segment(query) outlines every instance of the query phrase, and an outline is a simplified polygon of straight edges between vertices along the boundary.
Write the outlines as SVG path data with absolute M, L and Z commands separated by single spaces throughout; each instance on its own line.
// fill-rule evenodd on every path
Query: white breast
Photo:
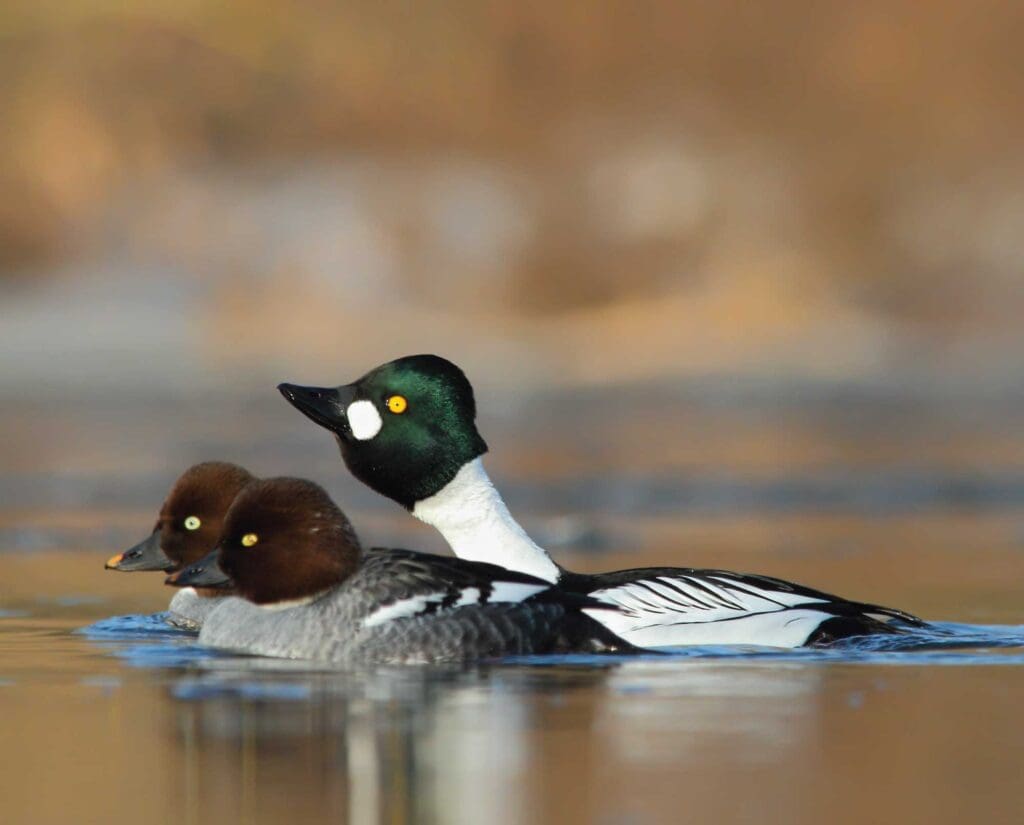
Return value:
M 459 558 L 487 562 L 553 582 L 558 580 L 560 571 L 545 551 L 534 542 L 514 519 L 484 470 L 481 459 L 477 458 L 463 466 L 452 481 L 432 497 L 417 502 L 413 509 L 413 515 L 438 529 Z

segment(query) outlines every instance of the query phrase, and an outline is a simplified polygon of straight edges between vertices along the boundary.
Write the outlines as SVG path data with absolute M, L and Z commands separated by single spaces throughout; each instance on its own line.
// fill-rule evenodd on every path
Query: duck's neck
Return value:
M 434 495 L 415 504 L 412 514 L 440 531 L 457 557 L 495 564 L 553 582 L 558 580 L 561 572 L 545 551 L 532 541 L 520 525 L 514 520 L 500 495 L 488 477 L 479 457 L 462 466 L 451 482 Z
M 306 606 L 320 599 L 328 593 L 334 590 L 337 585 L 332 586 L 316 592 L 310 595 L 272 602 L 261 603 L 257 603 L 257 606 L 265 610 L 272 611 L 284 610 L 296 607 Z

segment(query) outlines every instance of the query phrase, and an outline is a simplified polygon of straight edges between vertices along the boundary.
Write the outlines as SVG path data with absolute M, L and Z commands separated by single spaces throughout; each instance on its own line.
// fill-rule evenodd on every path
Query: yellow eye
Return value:
M 194 516 L 190 516 L 185 519 L 184 524 L 185 528 L 190 531 L 194 531 L 198 529 L 201 525 L 201 521 L 198 517 Z
M 257 543 L 259 539 L 257 534 L 253 533 L 249 533 L 244 535 L 241 540 L 241 545 L 247 548 L 254 546 Z
M 395 395 L 388 398 L 386 402 L 388 409 L 395 414 L 401 414 L 406 411 L 408 404 L 406 398 L 400 395 Z

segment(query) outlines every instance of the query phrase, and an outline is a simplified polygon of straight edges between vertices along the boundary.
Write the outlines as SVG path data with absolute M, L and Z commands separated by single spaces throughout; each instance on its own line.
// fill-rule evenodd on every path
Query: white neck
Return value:
M 520 525 L 514 520 L 500 495 L 491 482 L 479 458 L 462 466 L 452 481 L 434 495 L 415 504 L 412 514 L 440 531 L 457 557 L 487 562 L 554 582 L 558 580 L 560 571 L 544 550 L 532 541 Z
M 333 588 L 327 588 L 309 596 L 256 605 L 260 608 L 267 611 L 274 611 L 285 610 L 297 607 L 309 605 L 321 598 L 329 591 L 333 589 Z

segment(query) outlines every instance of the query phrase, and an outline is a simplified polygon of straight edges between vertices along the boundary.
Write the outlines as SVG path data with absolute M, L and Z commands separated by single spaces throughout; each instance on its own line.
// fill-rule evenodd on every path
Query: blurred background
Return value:
M 492 463 L 516 504 L 551 515 L 547 543 L 598 547 L 590 519 L 605 515 L 761 515 L 798 509 L 874 516 L 950 505 L 972 508 L 1024 503 L 1024 167 L 1023 8 L 1014 3 L 649 3 L 443 3 L 427 12 L 396 3 L 102 3 L 8 2 L 0 16 L 0 182 L 0 423 L 10 436 L 0 454 L 0 493 L 20 514 L 9 542 L 34 548 L 58 541 L 23 529 L 29 512 L 128 505 L 149 511 L 187 462 L 216 456 L 251 463 L 259 474 L 299 473 L 327 481 L 355 509 L 389 507 L 347 478 L 329 437 L 289 409 L 272 389 L 279 381 L 338 384 L 403 353 L 438 352 L 463 366 L 476 386 Z M 388 508 L 390 532 L 406 524 Z
M 464 366 L 479 391 L 482 426 L 501 474 L 522 479 L 525 504 L 539 476 L 600 475 L 605 486 L 534 494 L 533 503 L 558 511 L 656 506 L 657 491 L 623 478 L 661 472 L 669 491 L 661 509 L 776 509 L 795 503 L 891 509 L 934 502 L 1023 501 L 1021 416 L 1024 372 L 1023 8 L 1014 3 L 671 3 L 441 4 L 427 12 L 394 2 L 186 4 L 14 1 L 0 13 L 0 182 L 0 415 L 11 438 L 2 452 L 9 504 L 155 499 L 187 462 L 215 454 L 260 463 L 257 472 L 322 472 L 359 506 L 375 501 L 345 477 L 329 439 L 287 408 L 272 389 L 280 381 L 345 383 L 378 363 L 411 352 L 437 352 Z
M 399 3 L 125 3 L 11 1 L 0 14 L 0 182 L 1 388 L 7 394 L 160 392 L 202 385 L 251 390 L 288 377 L 344 379 L 396 354 L 434 349 L 465 365 L 475 382 L 528 388 L 717 376 L 908 387 L 924 391 L 1006 394 L 1022 382 L 1024 178 L 1023 8 L 1008 2 L 718 3 L 517 3 L 488 9 L 471 2 L 444 2 L 427 13 Z
M 327 484 L 369 542 L 443 550 L 438 536 L 348 477 L 331 439 L 278 397 L 276 383 L 339 384 L 399 355 L 434 351 L 462 365 L 476 387 L 490 470 L 528 530 L 571 569 L 667 564 L 755 570 L 949 621 L 1020 624 L 1024 551 L 1024 4 L 984 0 L 767 2 L 394 3 L 7 0 L 0 8 L 0 324 L 0 703 L 11 720 L 0 783 L 9 821 L 67 822 L 67 806 L 106 822 L 142 809 L 148 821 L 232 809 L 238 767 L 251 813 L 349 805 L 330 755 L 349 753 L 356 789 L 369 748 L 341 749 L 319 703 L 297 722 L 257 691 L 229 701 L 172 681 L 192 665 L 155 657 L 156 677 L 142 676 L 71 631 L 115 614 L 160 611 L 169 599 L 160 577 L 105 574 L 102 560 L 144 537 L 171 482 L 194 460 L 240 461 L 260 475 L 299 474 Z M 580 790 L 583 808 L 557 821 L 675 821 L 682 802 L 703 821 L 778 811 L 782 822 L 875 816 L 883 798 L 894 819 L 1020 821 L 1020 701 L 1005 668 L 764 667 L 745 680 L 712 662 L 710 682 L 688 665 L 625 682 L 633 702 L 596 679 L 592 689 L 515 687 L 539 707 L 516 715 L 493 685 L 441 694 L 469 715 L 439 715 L 440 743 L 404 786 L 445 808 L 459 792 L 505 800 L 511 775 L 519 802 L 489 821 L 526 821 L 570 806 L 563 789 Z M 393 751 L 393 703 L 370 714 L 345 706 Z M 147 784 L 109 782 L 127 762 L 152 765 Z M 400 728 L 416 738 L 427 721 Z M 462 821 L 482 821 L 468 802 Z

